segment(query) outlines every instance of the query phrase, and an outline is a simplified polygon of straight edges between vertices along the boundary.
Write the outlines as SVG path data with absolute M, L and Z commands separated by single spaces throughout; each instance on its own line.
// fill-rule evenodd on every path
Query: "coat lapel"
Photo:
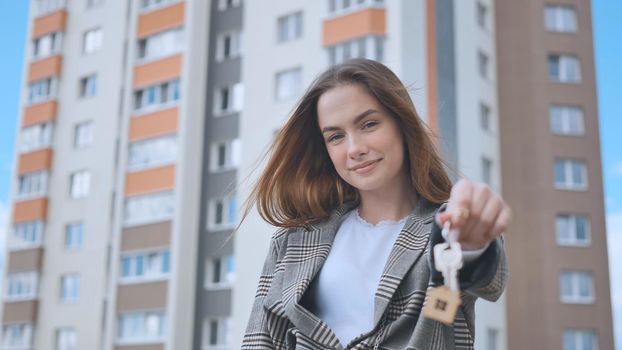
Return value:
M 285 313 L 294 326 L 300 330 L 299 334 L 308 335 L 313 340 L 326 347 L 341 348 L 337 337 L 328 325 L 300 304 L 302 297 L 321 268 L 328 255 L 344 214 L 353 208 L 357 203 L 349 202 L 333 212 L 329 219 L 315 225 L 311 225 L 310 230 L 300 229 L 288 234 L 286 253 L 282 261 L 283 271 L 283 281 L 281 298 Z M 420 196 L 417 206 L 409 216 L 393 247 L 384 269 L 375 298 L 374 323 L 378 323 L 402 279 L 421 255 L 427 246 L 431 223 L 436 207 Z
M 299 229 L 288 235 L 286 254 L 282 262 L 284 270 L 283 281 L 282 300 L 286 314 L 290 321 L 299 329 L 301 334 L 307 335 L 313 340 L 326 347 L 338 348 L 339 340 L 329 326 L 299 303 L 302 297 L 326 260 L 344 214 L 354 207 L 357 203 L 349 202 L 334 211 L 328 219 L 310 227 L 310 230 Z
M 375 296 L 374 311 L 374 323 L 377 325 L 389 304 L 394 293 L 406 274 L 420 257 L 425 250 L 428 244 L 430 229 L 437 207 L 426 200 L 422 197 L 419 197 L 418 204 L 408 218 L 403 228 L 398 236 L 384 268 Z

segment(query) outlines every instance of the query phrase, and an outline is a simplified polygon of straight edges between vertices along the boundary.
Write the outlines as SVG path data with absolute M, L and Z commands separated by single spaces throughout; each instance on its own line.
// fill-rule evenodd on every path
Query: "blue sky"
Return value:
M 622 26 L 619 21 L 622 16 L 622 2 L 610 0 L 593 0 L 593 21 L 599 105 L 600 129 L 608 235 L 612 300 L 616 322 L 615 330 L 618 350 L 622 350 L 622 254 L 622 209 L 622 103 L 622 65 L 620 61 L 622 54 Z M 0 268 L 4 259 L 4 246 L 2 242 L 6 233 L 8 222 L 9 189 L 14 161 L 13 154 L 15 139 L 16 122 L 19 115 L 19 98 L 22 76 L 28 5 L 31 1 L 23 0 L 0 0 L 0 33 L 4 33 L 2 42 L 6 54 L 0 56 L 0 163 Z

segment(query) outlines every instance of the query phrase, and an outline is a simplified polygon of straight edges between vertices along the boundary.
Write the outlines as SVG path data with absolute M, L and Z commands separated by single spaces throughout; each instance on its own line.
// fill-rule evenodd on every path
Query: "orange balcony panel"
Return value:
M 38 302 L 35 299 L 30 301 L 10 302 L 4 302 L 3 318 L 2 321 L 4 323 L 34 323 L 37 317 Z
M 173 165 L 137 172 L 126 174 L 126 181 L 125 196 L 131 196 L 138 195 L 169 190 L 174 188 L 175 174 L 175 166 Z
M 13 218 L 13 222 L 16 223 L 27 221 L 37 220 L 38 219 L 45 220 L 47 215 L 48 199 L 46 198 L 40 198 L 31 200 L 18 202 L 15 203 Z
M 180 3 L 147 13 L 138 17 L 138 21 L 137 36 L 140 38 L 169 29 L 178 27 L 184 25 L 184 19 L 185 3 L 181 1 Z
M 22 123 L 22 127 L 27 127 L 36 124 L 49 121 L 53 121 L 56 117 L 58 104 L 56 101 L 50 101 L 41 103 L 27 107 L 25 110 L 23 119 Z
M 50 33 L 58 31 L 64 31 L 66 26 L 67 16 L 67 12 L 64 10 L 60 11 L 57 11 L 36 19 L 35 20 L 33 25 L 32 38 L 36 38 L 44 35 Z
M 137 310 L 162 309 L 166 309 L 168 292 L 168 283 L 164 281 L 157 282 L 141 283 L 126 285 L 119 285 L 117 293 L 117 312 L 129 312 Z
M 368 35 L 385 35 L 386 31 L 386 17 L 384 9 L 368 9 L 324 21 L 323 30 L 323 45 L 328 46 L 360 37 Z
M 25 173 L 36 171 L 40 170 L 51 169 L 53 153 L 52 149 L 44 149 L 20 155 L 19 159 L 18 174 L 21 175 Z
M 177 132 L 177 126 L 179 109 L 176 107 L 132 118 L 130 125 L 130 133 L 129 138 L 131 142 L 173 133 Z
M 15 251 L 11 252 L 9 256 L 8 265 L 7 269 L 8 273 L 15 273 L 33 271 L 40 271 L 43 257 L 43 248 L 37 248 L 35 249 L 31 249 Z
M 29 69 L 28 82 L 30 82 L 51 76 L 57 76 L 61 74 L 62 58 L 59 54 L 48 58 L 31 63 Z
M 164 81 L 171 80 L 177 78 L 181 75 L 182 61 L 182 55 L 178 54 L 167 58 L 142 65 L 135 68 L 134 73 L 134 80 L 133 84 L 134 88 L 138 88 Z

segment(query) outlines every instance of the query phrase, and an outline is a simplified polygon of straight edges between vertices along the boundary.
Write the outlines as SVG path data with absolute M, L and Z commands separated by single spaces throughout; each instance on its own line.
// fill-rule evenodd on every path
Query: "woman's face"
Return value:
M 357 85 L 343 85 L 331 89 L 320 96 L 317 107 L 319 127 L 330 157 L 337 172 L 344 181 L 361 191 L 385 191 L 395 186 L 402 186 L 404 182 L 404 149 L 402 135 L 394 118 L 387 114 L 375 98 L 366 92 L 364 87 Z

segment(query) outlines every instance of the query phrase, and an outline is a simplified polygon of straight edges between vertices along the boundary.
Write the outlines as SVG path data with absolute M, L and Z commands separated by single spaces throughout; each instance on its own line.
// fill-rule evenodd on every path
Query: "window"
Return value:
M 576 56 L 568 55 L 550 55 L 548 59 L 549 73 L 549 79 L 554 82 L 569 83 L 579 83 L 581 80 L 580 64 L 578 59 Z
M 234 227 L 236 223 L 237 211 L 237 202 L 235 197 L 227 197 L 229 198 L 216 199 L 212 200 L 208 206 L 209 213 L 208 216 L 208 228 L 212 230 L 225 229 Z
M 59 328 L 56 332 L 56 346 L 55 350 L 78 350 L 77 344 L 76 333 L 73 328 Z
M 489 60 L 488 55 L 480 51 L 478 53 L 478 67 L 479 73 L 482 78 L 488 78 L 489 72 Z
M 238 83 L 231 86 L 228 86 L 217 89 L 215 93 L 214 110 L 214 114 L 218 116 L 226 114 L 234 113 L 242 111 L 243 105 L 244 95 L 244 91 L 242 83 Z
M 12 324 L 7 324 L 3 325 L 0 345 L 0 348 L 5 349 L 32 348 L 32 325 L 27 323 L 14 323 Z
M 86 148 L 92 144 L 93 140 L 93 124 L 90 120 L 86 122 L 83 122 L 76 125 L 74 131 L 74 148 L 79 149 Z
M 179 2 L 181 0 L 140 0 L 140 6 L 141 10 L 145 11 L 149 11 L 157 8 L 167 6 L 167 5 Z
M 206 318 L 203 323 L 202 338 L 202 350 L 215 350 L 228 349 L 231 343 L 231 335 L 232 327 L 230 318 Z
M 9 240 L 9 244 L 11 248 L 19 248 L 35 246 L 41 244 L 44 225 L 42 221 L 38 220 L 34 221 L 29 221 L 17 223 L 13 226 L 13 229 L 11 239 Z
M 41 149 L 50 147 L 52 142 L 53 124 L 51 123 L 43 123 L 30 126 L 22 129 L 21 133 L 21 137 L 20 152 L 25 153 Z
M 96 28 L 88 30 L 84 33 L 83 42 L 83 53 L 88 54 L 94 53 L 100 50 L 102 45 L 103 39 L 103 32 L 101 28 Z
M 170 271 L 170 254 L 168 250 L 164 251 L 149 252 L 124 255 L 121 260 L 121 280 L 126 281 L 138 281 L 166 277 Z
M 328 0 L 328 13 L 331 15 L 339 15 L 360 10 L 361 9 L 369 7 L 375 7 L 382 6 L 385 0 Z
M 210 156 L 210 167 L 212 172 L 217 171 L 222 171 L 234 169 L 240 164 L 241 152 L 241 141 L 238 139 L 222 142 L 212 144 Z
M 486 157 L 482 157 L 481 159 L 482 169 L 482 181 L 487 184 L 491 186 L 492 186 L 492 169 L 493 165 L 492 160 Z
M 104 0 L 86 0 L 87 8 L 89 9 L 100 5 L 104 3 Z
M 166 325 L 166 317 L 164 311 L 152 311 L 150 312 L 133 312 L 120 314 L 119 319 L 119 324 L 117 332 L 117 338 L 120 343 L 127 343 L 151 341 L 159 341 L 164 340 Z
M 293 14 L 288 15 L 278 18 L 277 23 L 277 38 L 278 42 L 285 42 L 289 41 L 294 40 L 301 37 L 303 28 L 302 17 L 302 12 L 298 12 Z
M 565 330 L 563 336 L 563 350 L 598 350 L 597 338 L 594 331 L 588 330 Z
M 499 331 L 496 329 L 492 328 L 488 328 L 487 331 L 487 349 L 490 350 L 496 350 L 499 348 L 498 345 L 498 335 Z
M 77 223 L 73 223 L 66 225 L 65 230 L 65 249 L 77 249 L 82 246 L 83 236 L 83 223 L 79 222 Z
M 138 59 L 144 61 L 160 58 L 180 52 L 183 48 L 183 27 L 165 31 L 139 40 L 138 45 Z
M 556 235 L 558 244 L 568 246 L 589 246 L 591 242 L 591 233 L 589 220 L 586 216 L 571 214 L 559 214 L 556 218 Z
M 148 86 L 136 91 L 134 96 L 135 100 L 135 110 L 143 112 L 144 111 L 150 111 L 156 109 L 168 107 L 172 105 L 175 105 L 180 98 L 179 80 L 171 80 L 173 81 L 164 82 L 159 84 Z
M 38 171 L 36 172 L 26 173 L 26 174 L 19 176 L 19 181 L 17 199 L 21 200 L 24 199 L 28 199 L 36 197 L 44 196 L 47 194 L 48 176 L 48 171 Z
M 75 274 L 67 274 L 62 276 L 61 277 L 61 281 L 60 298 L 61 302 L 75 302 L 78 300 L 80 287 L 80 279 L 79 275 Z
M 565 105 L 552 105 L 549 110 L 551 131 L 555 134 L 562 135 L 583 135 L 585 132 L 583 111 L 580 107 Z
M 70 179 L 70 196 L 75 199 L 87 197 L 89 193 L 90 189 L 90 172 L 85 170 L 72 173 Z
M 476 16 L 478 25 L 483 29 L 487 29 L 487 21 L 488 11 L 487 6 L 478 1 L 476 5 Z
M 174 199 L 172 191 L 153 194 L 129 197 L 125 201 L 125 207 L 124 220 L 126 226 L 141 224 L 171 219 L 174 212 Z
M 218 8 L 220 11 L 224 11 L 231 8 L 238 7 L 240 6 L 241 2 L 241 0 L 218 0 Z
M 33 40 L 33 59 L 40 59 L 61 53 L 62 41 L 63 36 L 61 32 L 54 32 L 38 37 Z
M 33 104 L 46 101 L 52 99 L 56 96 L 56 91 L 57 79 L 54 77 L 50 77 L 42 79 L 33 82 L 28 85 L 28 96 L 27 101 L 29 104 Z
M 5 299 L 13 301 L 18 300 L 22 300 L 36 298 L 38 286 L 38 276 L 36 271 L 32 271 L 30 272 L 24 272 L 7 274 L 6 288 L 5 293 Z
M 86 97 L 90 97 L 95 95 L 97 90 L 97 76 L 94 74 L 87 76 L 80 79 L 80 85 L 79 96 L 83 98 Z
M 352 58 L 366 58 L 378 61 L 383 61 L 384 43 L 384 38 L 376 36 L 366 36 L 327 47 L 329 65 L 334 65 L 345 61 Z
M 587 178 L 587 171 L 585 162 L 579 160 L 565 159 L 557 159 L 554 166 L 555 180 L 555 187 L 559 189 L 574 190 L 586 190 L 588 185 Z
M 545 8 L 545 26 L 546 30 L 554 32 L 563 32 L 568 33 L 577 32 L 578 27 L 577 24 L 577 16 L 573 7 L 561 5 L 547 5 Z
M 280 72 L 276 74 L 276 98 L 278 101 L 289 100 L 298 96 L 302 91 L 302 68 L 295 68 Z
M 217 36 L 216 58 L 218 61 L 222 61 L 235 58 L 241 56 L 242 38 L 242 33 L 239 31 L 234 31 L 232 32 L 224 33 Z
M 564 303 L 585 304 L 594 303 L 594 286 L 592 273 L 587 272 L 569 271 L 565 271 L 560 274 L 559 284 L 560 282 L 560 300 Z
M 227 256 L 225 257 L 211 258 L 207 260 L 206 268 L 205 285 L 206 289 L 230 288 L 235 279 L 235 262 L 233 256 Z
M 129 147 L 128 168 L 133 171 L 168 164 L 174 163 L 177 156 L 177 140 L 176 135 L 172 134 L 167 136 L 159 137 L 131 143 Z
M 480 125 L 483 130 L 490 130 L 490 107 L 483 103 L 480 103 Z
M 36 0 L 35 6 L 35 10 L 36 16 L 42 16 L 49 13 L 65 8 L 66 0 Z

